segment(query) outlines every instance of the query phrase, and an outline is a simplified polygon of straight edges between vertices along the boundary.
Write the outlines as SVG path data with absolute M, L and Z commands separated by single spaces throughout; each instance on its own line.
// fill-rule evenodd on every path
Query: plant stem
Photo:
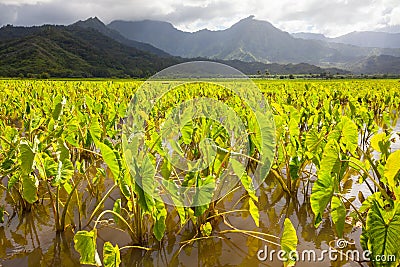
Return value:
M 276 170 L 272 169 L 270 169 L 270 170 L 278 180 L 282 187 L 284 191 L 290 195 L 291 193 L 287 186 L 282 177 Z
M 119 218 L 127 227 L 131 235 L 131 236 L 135 236 L 135 234 L 133 230 L 127 221 L 119 214 L 111 210 L 105 210 L 100 214 L 95 222 L 94 227 L 92 228 L 96 228 L 98 223 L 99 222 L 100 222 L 101 217 L 108 213 L 110 213 Z
M 349 203 L 349 204 L 354 210 L 359 218 L 363 224 L 364 228 L 366 225 L 366 223 L 364 219 L 361 215 L 357 209 L 350 200 L 345 197 L 341 194 L 337 194 L 337 196 L 343 199 L 347 202 Z
M 99 211 L 100 207 L 105 201 L 109 196 L 113 190 L 117 187 L 117 184 L 114 184 L 109 190 L 98 204 L 95 209 L 92 213 L 87 223 L 83 228 L 86 228 L 91 222 L 95 216 L 98 211 Z

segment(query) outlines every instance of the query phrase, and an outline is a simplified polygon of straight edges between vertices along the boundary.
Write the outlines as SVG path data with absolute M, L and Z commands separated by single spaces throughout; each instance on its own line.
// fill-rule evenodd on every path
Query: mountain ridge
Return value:
M 388 48 L 369 48 L 337 43 L 333 44 L 319 40 L 306 40 L 294 37 L 290 34 L 277 28 L 267 21 L 257 20 L 250 16 L 239 21 L 227 29 L 215 31 L 203 30 L 191 33 L 179 30 L 168 22 L 147 20 L 139 21 L 113 21 L 106 26 L 117 31 L 127 39 L 148 43 L 173 55 L 187 58 L 194 57 L 203 57 L 214 59 L 232 60 L 237 59 L 250 62 L 259 61 L 265 63 L 273 62 L 282 64 L 295 63 L 307 63 L 320 66 L 339 66 L 361 60 L 371 56 L 388 55 L 400 57 L 400 49 Z
M 94 29 L 98 31 L 104 35 L 113 39 L 119 42 L 128 46 L 132 47 L 163 57 L 167 57 L 171 56 L 171 55 L 162 50 L 155 47 L 149 44 L 140 42 L 134 40 L 130 40 L 124 37 L 118 32 L 107 27 L 101 20 L 96 17 L 92 17 L 85 20 L 80 20 L 70 25 L 70 26 L 74 26 Z
M 0 76 L 10 77 L 36 75 L 44 73 L 54 77 L 147 77 L 164 68 L 176 64 L 196 60 L 212 60 L 232 66 L 248 75 L 269 73 L 273 75 L 304 74 L 349 74 L 349 66 L 358 71 L 364 71 L 363 66 L 373 67 L 367 70 L 373 73 L 375 68 L 382 70 L 387 70 L 387 66 L 392 66 L 391 61 L 397 62 L 398 58 L 392 57 L 383 58 L 371 53 L 370 57 L 361 57 L 351 65 L 342 65 L 346 70 L 335 68 L 335 65 L 326 64 L 326 69 L 306 62 L 279 64 L 275 62 L 257 62 L 259 54 L 248 52 L 248 44 L 242 42 L 240 47 L 230 46 L 231 50 L 224 51 L 224 46 L 218 45 L 213 46 L 201 39 L 211 34 L 214 41 L 218 41 L 220 37 L 214 36 L 215 32 L 229 36 L 233 32 L 235 38 L 245 30 L 250 30 L 246 36 L 251 36 L 260 30 L 268 32 L 273 29 L 279 36 L 293 40 L 289 33 L 280 31 L 271 24 L 260 21 L 254 23 L 253 17 L 246 18 L 234 24 L 227 34 L 225 30 L 215 31 L 201 30 L 194 33 L 189 33 L 178 30 L 170 23 L 146 20 L 142 22 L 151 27 L 158 25 L 174 30 L 180 37 L 185 36 L 192 43 L 194 35 L 197 48 L 205 47 L 211 50 L 220 49 L 218 52 L 224 60 L 217 57 L 212 58 L 204 56 L 189 58 L 175 57 L 149 44 L 138 41 L 130 40 L 118 32 L 109 28 L 95 16 L 66 26 L 60 25 L 48 25 L 25 27 L 4 26 L 0 28 Z M 339 48 L 346 47 L 348 53 L 360 53 L 359 48 L 346 45 Z M 336 52 L 338 44 L 331 43 L 325 48 Z M 321 47 L 321 41 L 311 42 L 317 47 Z M 275 45 L 280 45 L 270 38 L 269 42 Z M 304 40 L 299 42 L 306 44 L 310 42 Z M 233 37 L 230 42 L 235 44 Z M 239 60 L 244 58 L 246 62 Z M 161 27 L 160 31 L 166 29 Z
M 0 72 L 1 76 L 13 77 L 24 75 L 45 73 L 54 77 L 146 77 L 168 66 L 179 63 L 180 60 L 172 57 L 162 58 L 148 52 L 124 45 L 102 34 L 94 29 L 84 28 L 76 26 L 57 26 L 45 25 L 32 27 L 15 27 L 7 26 L 0 29 Z
M 400 48 L 400 33 L 392 33 L 373 31 L 364 31 L 360 32 L 356 31 L 344 35 L 333 38 L 326 37 L 325 35 L 321 34 L 302 32 L 292 34 L 295 38 L 299 38 L 309 40 L 318 40 L 328 42 L 340 43 L 344 44 L 353 45 L 361 47 L 380 48 Z

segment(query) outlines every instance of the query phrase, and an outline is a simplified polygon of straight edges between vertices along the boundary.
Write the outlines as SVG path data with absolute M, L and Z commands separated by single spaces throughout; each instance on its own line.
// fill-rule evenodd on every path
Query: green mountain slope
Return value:
M 153 54 L 136 49 L 122 44 L 100 33 L 96 30 L 74 26 L 48 26 L 26 28 L 20 27 L 4 27 L 0 29 L 0 76 L 12 76 L 47 73 L 54 77 L 128 77 L 143 77 L 148 76 L 168 66 L 178 63 L 178 59 L 170 57 L 166 58 L 161 58 Z
M 124 37 L 118 32 L 109 28 L 101 21 L 97 17 L 93 17 L 83 21 L 81 20 L 71 25 L 76 26 L 84 28 L 93 29 L 97 30 L 104 35 L 113 39 L 125 45 L 136 48 L 140 50 L 144 51 L 163 57 L 167 57 L 171 56 L 171 55 L 149 44 L 128 39 Z

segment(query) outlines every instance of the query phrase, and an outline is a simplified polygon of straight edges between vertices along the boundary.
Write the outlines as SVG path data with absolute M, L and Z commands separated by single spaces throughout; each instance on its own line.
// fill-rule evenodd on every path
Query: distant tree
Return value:
M 44 79 L 49 79 L 50 78 L 50 74 L 46 72 L 44 72 L 40 74 L 39 77 L 39 78 Z
M 294 79 L 294 75 L 292 74 L 290 74 L 289 77 L 289 79 Z

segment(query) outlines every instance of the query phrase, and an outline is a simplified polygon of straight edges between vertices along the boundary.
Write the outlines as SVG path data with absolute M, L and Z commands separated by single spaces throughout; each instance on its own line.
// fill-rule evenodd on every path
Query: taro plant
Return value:
M 259 226 L 259 213 L 257 205 L 258 200 L 251 176 L 261 162 L 257 159 L 267 140 L 261 140 L 262 136 L 254 116 L 243 111 L 243 104 L 239 98 L 235 98 L 229 93 L 217 91 L 212 87 L 200 87 L 196 90 L 190 89 L 170 91 L 173 96 L 165 95 L 162 101 L 152 109 L 152 117 L 146 121 L 144 136 L 145 151 L 141 151 L 139 147 L 142 143 L 131 137 L 134 133 L 125 133 L 121 142 L 125 147 L 124 153 L 120 153 L 120 143 L 114 144 L 107 139 L 100 118 L 93 117 L 89 130 L 91 138 L 111 172 L 116 185 L 109 190 L 100 203 L 101 203 L 117 185 L 121 192 L 121 199 L 116 200 L 112 210 L 105 210 L 100 213 L 100 204 L 89 218 L 88 225 L 97 215 L 97 220 L 92 231 L 78 231 L 74 239 L 76 248 L 81 254 L 81 263 L 99 265 L 100 261 L 95 248 L 97 222 L 107 214 L 112 215 L 116 224 L 127 230 L 134 245 L 128 247 L 143 249 L 152 244 L 148 230 L 152 228 L 152 233 L 157 241 L 161 241 L 166 230 L 166 219 L 168 215 L 164 197 L 170 197 L 170 203 L 179 216 L 181 227 L 190 222 L 194 230 L 193 237 L 183 244 L 186 245 L 203 238 L 213 238 L 213 223 L 231 213 L 244 210 L 217 211 L 216 204 L 223 199 L 214 199 L 214 195 L 225 188 L 216 183 L 223 172 L 231 168 L 231 175 L 235 175 L 239 178 L 228 188 L 226 193 L 234 192 L 243 185 L 247 194 L 241 199 L 247 198 L 248 210 L 256 225 Z M 249 142 L 250 155 L 240 153 L 230 147 L 230 135 L 224 126 L 218 121 L 204 117 L 179 118 L 173 121 L 166 119 L 171 116 L 170 106 L 174 104 L 171 100 L 183 101 L 194 96 L 201 95 L 225 100 L 240 114 L 250 131 L 242 133 L 237 137 Z M 240 230 L 227 223 L 232 229 L 221 234 L 232 232 L 273 237 L 275 236 L 256 232 Z M 187 165 L 183 168 L 173 160 L 177 158 L 187 159 Z M 247 164 L 243 164 L 231 156 L 247 158 Z M 268 141 L 273 144 L 273 130 L 269 129 Z M 183 203 L 181 198 L 175 197 L 184 194 L 190 195 L 184 200 L 190 203 Z M 165 152 L 165 143 L 171 148 L 172 157 Z M 110 247 L 109 251 L 119 252 L 117 247 Z M 155 181 L 161 181 L 162 188 L 156 186 Z M 178 133 L 172 132 L 174 127 L 179 129 Z M 207 163 L 204 168 L 199 168 L 202 163 Z M 108 256 L 104 255 L 103 259 L 104 265 Z M 86 245 L 91 249 L 85 250 Z M 160 125 L 164 127 L 161 132 Z
M 371 148 L 364 152 L 358 146 L 358 134 L 356 125 L 344 116 L 333 132 L 328 135 L 327 142 L 324 148 L 318 171 L 318 178 L 314 184 L 311 196 L 311 206 L 315 215 L 315 227 L 321 223 L 325 209 L 330 205 L 330 214 L 335 224 L 338 236 L 342 237 L 346 219 L 348 213 L 347 206 L 351 207 L 355 220 L 361 222 L 363 230 L 361 242 L 364 249 L 371 252 L 371 259 L 376 266 L 397 266 L 399 262 L 398 232 L 399 218 L 399 182 L 400 166 L 399 162 L 400 151 L 390 153 L 390 140 L 386 133 L 378 133 L 371 138 Z M 364 194 L 359 191 L 359 199 L 362 204 L 360 210 L 353 205 L 354 197 L 350 198 L 346 196 L 348 193 L 345 184 L 354 171 L 360 175 L 359 182 L 365 184 L 372 194 L 365 199 Z M 371 149 L 380 153 L 379 159 L 374 159 Z M 374 260 L 381 258 L 381 262 Z

